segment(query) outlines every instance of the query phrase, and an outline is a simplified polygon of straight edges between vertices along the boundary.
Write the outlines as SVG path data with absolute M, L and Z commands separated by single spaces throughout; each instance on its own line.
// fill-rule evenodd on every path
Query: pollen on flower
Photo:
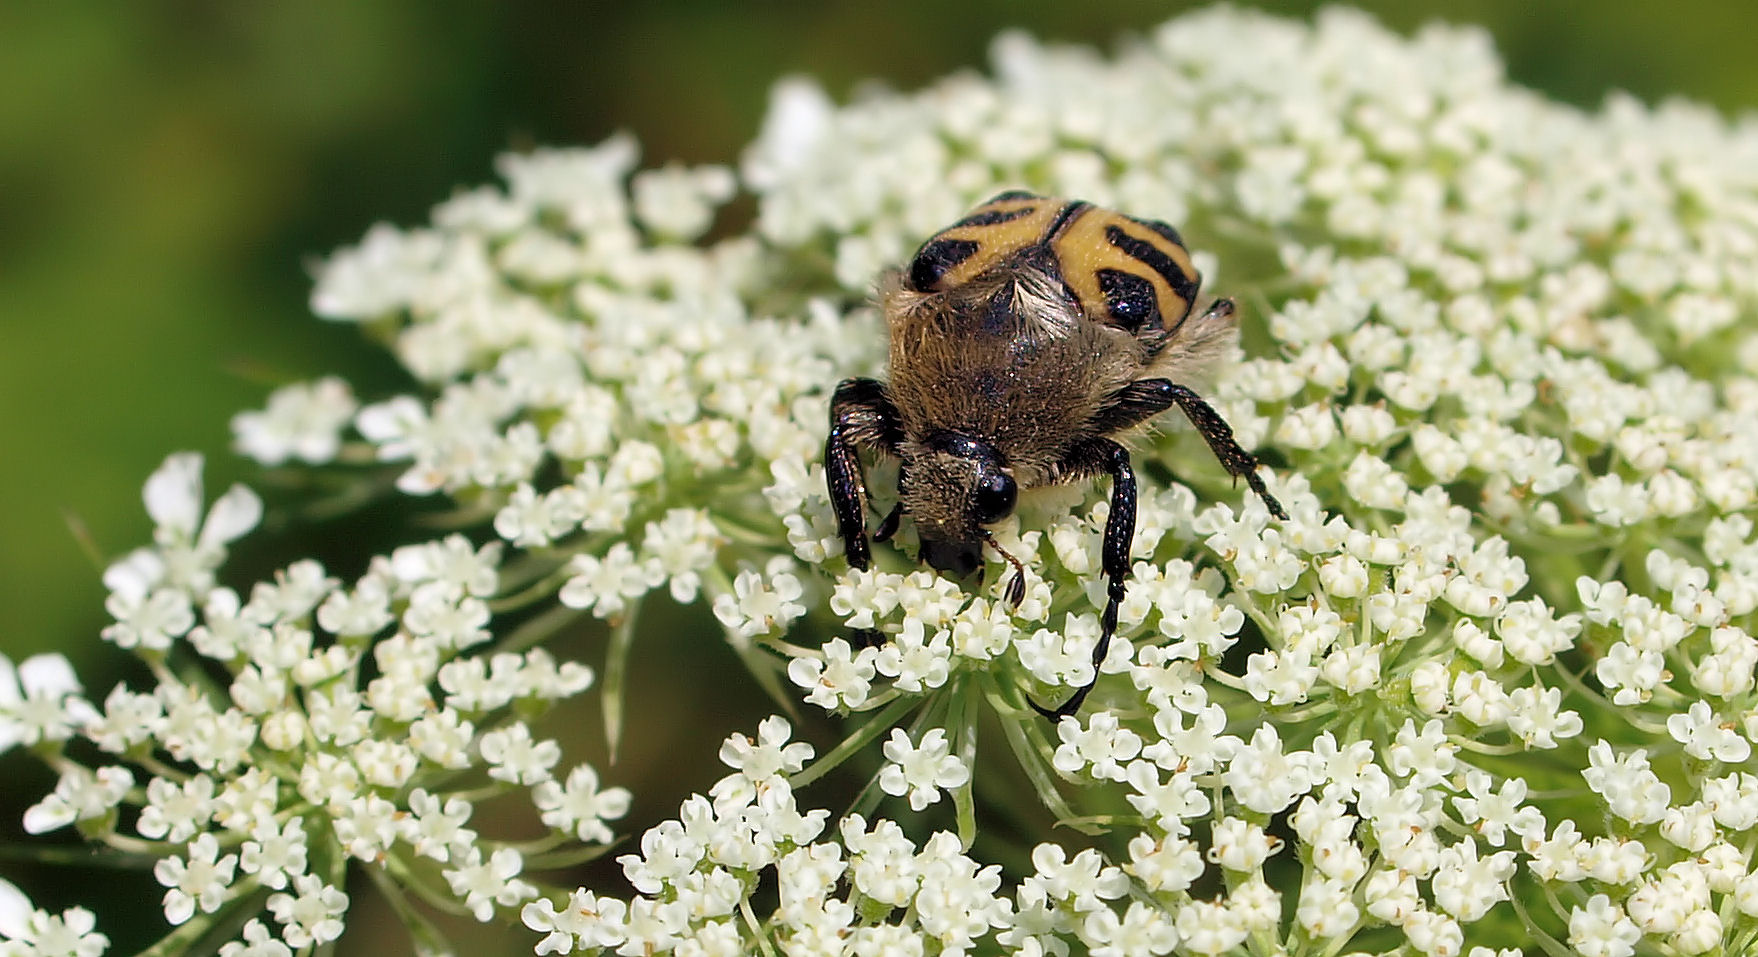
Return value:
M 742 639 L 783 630 L 791 622 L 805 613 L 806 607 L 798 601 L 803 595 L 803 587 L 796 575 L 784 570 L 788 564 L 784 561 L 767 575 L 751 569 L 742 570 L 734 583 L 733 593 L 718 595 L 713 605 L 714 614 L 733 636 Z

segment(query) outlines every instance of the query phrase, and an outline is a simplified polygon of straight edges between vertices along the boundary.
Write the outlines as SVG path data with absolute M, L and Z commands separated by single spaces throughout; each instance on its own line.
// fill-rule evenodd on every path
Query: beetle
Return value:
M 1235 306 L 1224 298 L 1195 313 L 1200 277 L 1179 234 L 1168 225 L 1080 202 L 1009 190 L 925 241 L 906 267 L 889 271 L 880 281 L 880 302 L 889 334 L 888 379 L 844 379 L 833 392 L 824 461 L 829 495 L 849 565 L 866 570 L 872 562 L 865 523 L 867 493 L 857 450 L 870 449 L 899 459 L 898 502 L 873 534 L 881 542 L 894 535 L 904 512 L 914 518 L 923 561 L 954 578 L 967 578 L 982 566 L 982 546 L 994 548 L 1015 570 L 1006 595 L 1016 605 L 1024 595 L 1024 566 L 997 545 L 987 527 L 1011 515 L 1020 490 L 1109 475 L 1113 484 L 1100 557 L 1108 585 L 1100 637 L 1093 651 L 1094 678 L 1058 707 L 1031 706 L 1052 721 L 1077 712 L 1097 680 L 1125 596 L 1138 490 L 1128 451 L 1114 437 L 1177 405 L 1231 475 L 1244 479 L 1277 519 L 1289 517 L 1258 475 L 1258 459 L 1239 445 L 1225 419 L 1187 384 L 1237 341 Z

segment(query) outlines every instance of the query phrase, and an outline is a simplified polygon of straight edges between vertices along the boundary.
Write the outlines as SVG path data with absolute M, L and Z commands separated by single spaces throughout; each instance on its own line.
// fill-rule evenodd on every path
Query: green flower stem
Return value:
M 1492 744 L 1465 735 L 1449 734 L 1448 741 L 1465 751 L 1488 756 L 1506 756 L 1526 753 L 1529 749 L 1523 742 L 1517 740 L 1499 744 Z
M 1317 720 L 1340 712 L 1341 708 L 1334 697 L 1327 696 L 1299 707 L 1292 707 L 1278 713 L 1281 720 L 1291 724 L 1297 724 Z
M 749 895 L 741 899 L 739 907 L 741 915 L 750 931 L 761 953 L 766 957 L 775 957 L 775 951 L 772 943 L 751 908 Z
M 799 789 L 807 786 L 860 751 L 903 718 L 910 710 L 920 704 L 920 699 L 913 697 L 901 697 L 862 724 L 834 748 L 787 779 L 791 788 Z
M 735 519 L 722 512 L 712 512 L 711 519 L 715 525 L 733 541 L 745 545 L 764 551 L 771 551 L 788 547 L 785 533 L 779 534 L 773 529 L 761 529 L 746 524 L 740 519 Z
M 577 844 L 570 850 L 547 853 L 522 854 L 525 870 L 533 872 L 561 870 L 579 866 L 596 860 L 616 849 L 622 844 L 624 839 L 619 839 L 609 844 Z
M 1068 823 L 1079 818 L 1055 785 L 1057 775 L 1051 762 L 1047 744 L 1040 735 L 1027 730 L 1027 722 L 1004 720 L 1001 726 L 1021 768 L 1027 775 L 1040 801 L 1060 823 Z M 985 690 L 987 699 L 997 712 L 1005 714 L 1013 710 L 1002 702 L 999 690 L 991 686 Z M 1090 835 L 1100 832 L 1089 825 L 1069 825 L 1076 830 Z
M 429 530 L 443 532 L 460 532 L 488 524 L 500 507 L 500 503 L 487 497 L 470 498 L 461 496 L 453 500 L 458 503 L 458 507 L 452 509 L 423 513 L 412 519 L 413 524 Z
M 181 957 L 188 954 L 204 952 L 203 942 L 208 941 L 206 947 L 217 948 L 218 941 L 232 935 L 261 910 L 266 895 L 252 878 L 240 882 L 235 894 L 214 913 L 210 914 L 197 911 L 190 919 L 147 949 L 140 952 L 136 957 Z
M 572 573 L 565 561 L 558 565 L 554 562 L 529 563 L 533 566 L 544 566 L 541 570 L 529 568 L 537 572 L 530 583 L 517 592 L 490 599 L 487 603 L 491 612 L 498 615 L 519 610 L 541 601 L 552 599 Z
M 34 863 L 61 864 L 80 867 L 135 871 L 149 871 L 158 860 L 164 857 L 162 853 L 119 847 L 112 838 L 121 836 L 113 833 L 102 836 L 103 843 L 114 850 L 82 844 L 39 846 L 19 843 L 0 843 L 0 861 L 26 861 Z
M 417 898 L 440 912 L 459 917 L 471 916 L 470 910 L 451 894 L 449 887 L 441 888 L 425 878 L 438 873 L 436 869 L 428 866 L 414 867 L 403 856 L 392 854 L 385 856 L 382 867 L 370 867 L 365 869 L 384 876 L 373 879 L 393 880 L 404 892 L 412 892 Z
M 1546 952 L 1554 957 L 1573 957 L 1576 953 L 1573 949 L 1545 932 L 1541 924 L 1533 919 L 1526 907 L 1521 894 L 1510 894 L 1510 902 L 1523 923 L 1527 932 Z M 1568 908 L 1559 901 L 1552 886 L 1548 882 L 1541 884 L 1541 892 L 1555 913 L 1562 914 L 1568 912 Z
M 335 493 L 300 505 L 294 514 L 294 520 L 301 524 L 321 524 L 355 513 L 375 502 L 387 499 L 396 493 L 397 470 L 391 469 L 374 469 L 366 471 L 350 470 L 340 474 Z M 370 464 L 374 457 L 370 447 L 366 450 L 365 461 L 353 462 L 346 446 L 338 464 Z
M 952 698 L 949 724 L 953 730 L 953 750 L 968 772 L 965 782 L 952 790 L 957 831 L 962 848 L 969 850 L 974 842 L 977 830 L 975 815 L 973 784 L 976 772 L 978 726 L 976 705 L 979 699 L 968 686 L 974 679 L 966 679 Z
M 388 868 L 366 867 L 366 871 L 375 886 L 409 934 L 418 954 L 452 954 L 456 950 L 437 926 L 412 906 L 402 884 L 392 880 Z
M 636 626 L 643 603 L 641 599 L 632 600 L 621 619 L 612 627 L 609 646 L 606 652 L 605 667 L 601 700 L 601 711 L 605 725 L 605 737 L 611 763 L 615 764 L 619 748 L 626 702 L 625 698 L 628 663 L 634 644 Z
M 1200 666 L 1205 679 L 1213 681 L 1249 698 L 1249 694 L 1245 690 L 1243 679 L 1230 674 L 1223 670 L 1218 659 L 1205 658 L 1200 660 Z
M 586 610 L 573 608 L 557 603 L 534 616 L 510 631 L 494 645 L 494 653 L 517 652 L 538 646 L 562 632 L 566 627 L 587 614 Z
M 131 837 L 115 831 L 106 834 L 103 839 L 105 844 L 128 855 L 135 855 L 148 860 L 155 861 L 172 855 L 176 850 L 180 849 L 178 845 L 157 841 Z
M 1276 624 L 1265 610 L 1260 607 L 1249 591 L 1238 587 L 1228 590 L 1227 600 L 1240 609 L 1258 626 L 1267 644 L 1272 648 L 1280 649 L 1283 645 L 1279 640 L 1281 636 Z

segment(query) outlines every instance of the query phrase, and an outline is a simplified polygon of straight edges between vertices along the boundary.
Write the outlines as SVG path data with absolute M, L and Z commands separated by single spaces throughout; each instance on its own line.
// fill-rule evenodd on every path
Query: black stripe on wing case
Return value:
M 1106 228 L 1107 239 L 1119 250 L 1143 263 L 1160 275 L 1177 295 L 1187 303 L 1193 302 L 1197 291 L 1197 285 L 1177 263 L 1150 242 L 1131 236 L 1119 227 L 1112 224 Z
M 918 252 L 909 269 L 909 281 L 911 288 L 918 292 L 934 292 L 944 275 L 977 252 L 981 245 L 977 241 L 957 239 L 936 239 L 928 242 Z
M 989 226 L 1007 222 L 1033 214 L 1038 210 L 1036 206 L 1027 206 L 1006 210 L 993 210 L 977 212 L 958 221 L 950 226 L 947 231 L 968 227 Z

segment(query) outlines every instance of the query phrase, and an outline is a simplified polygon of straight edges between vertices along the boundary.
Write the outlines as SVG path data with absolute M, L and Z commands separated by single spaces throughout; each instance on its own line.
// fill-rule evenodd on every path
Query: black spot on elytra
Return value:
M 950 239 L 934 239 L 926 243 L 918 252 L 909 269 L 909 284 L 915 291 L 924 293 L 937 291 L 940 282 L 945 274 L 977 252 L 981 245 L 973 240 Z
M 1008 190 L 993 196 L 982 205 L 988 205 L 1000 202 L 1039 199 L 1038 195 L 1026 190 Z
M 1110 317 L 1115 324 L 1133 333 L 1145 328 L 1156 328 L 1163 325 L 1154 286 L 1150 281 L 1140 276 L 1114 269 L 1100 269 L 1097 273 L 1098 284 L 1105 298 Z
M 1194 302 L 1198 286 L 1197 280 L 1185 273 L 1176 262 L 1150 242 L 1132 236 L 1116 225 L 1106 226 L 1106 236 L 1113 246 L 1152 269 L 1165 280 L 1176 295 L 1187 303 Z

